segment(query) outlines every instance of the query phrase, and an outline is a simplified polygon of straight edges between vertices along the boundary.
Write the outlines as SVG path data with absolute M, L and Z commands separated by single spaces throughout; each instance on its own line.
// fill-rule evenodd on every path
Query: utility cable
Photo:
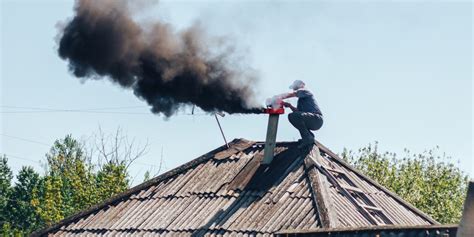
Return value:
M 86 109 L 81 109 L 59 108 L 33 107 L 15 106 L 0 106 L 0 108 L 5 108 L 10 110 L 4 111 L 5 110 L 0 111 L 0 114 L 26 114 L 49 113 L 80 113 L 103 114 L 118 114 L 141 115 L 149 115 L 152 113 L 146 112 L 147 113 L 142 112 L 124 111 L 109 111 L 112 110 L 135 109 L 142 108 L 149 108 L 144 106 L 135 106 L 113 107 L 92 108 Z M 209 113 L 195 113 L 194 107 L 190 113 L 181 113 L 175 115 L 200 116 L 209 116 L 213 114 Z
M 38 110 L 54 111 L 58 110 L 69 110 L 67 109 L 50 108 L 40 107 L 33 107 L 15 106 L 0 106 L 2 108 L 15 109 L 19 109 Z M 95 110 L 93 111 L 100 110 L 118 110 L 125 109 L 144 108 L 148 108 L 145 106 L 123 106 L 121 107 L 109 107 L 95 108 L 77 109 L 75 110 Z
M 11 159 L 9 158 L 15 159 L 24 160 L 37 163 L 41 164 L 41 162 L 40 161 L 27 158 L 19 156 L 13 155 L 6 153 L 1 153 L 7 157 L 7 159 Z
M 8 135 L 6 134 L 0 133 L 0 135 L 8 138 L 13 139 L 24 141 L 37 144 L 49 147 L 51 147 L 51 145 L 43 142 L 33 140 L 20 137 Z

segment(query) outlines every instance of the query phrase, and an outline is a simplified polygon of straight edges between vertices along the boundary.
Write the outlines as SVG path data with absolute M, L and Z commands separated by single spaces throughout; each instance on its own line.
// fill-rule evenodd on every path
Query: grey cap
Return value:
M 289 87 L 289 89 L 293 89 L 294 90 L 299 89 L 303 87 L 304 87 L 305 83 L 303 81 L 299 80 L 295 80 Z

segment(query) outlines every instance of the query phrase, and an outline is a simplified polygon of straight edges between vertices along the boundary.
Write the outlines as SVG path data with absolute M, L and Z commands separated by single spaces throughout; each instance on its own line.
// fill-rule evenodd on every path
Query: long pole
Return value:
M 219 120 L 217 116 L 217 114 L 214 114 L 216 120 L 218 125 L 223 138 L 227 148 L 229 148 L 229 146 L 226 139 L 221 126 Z

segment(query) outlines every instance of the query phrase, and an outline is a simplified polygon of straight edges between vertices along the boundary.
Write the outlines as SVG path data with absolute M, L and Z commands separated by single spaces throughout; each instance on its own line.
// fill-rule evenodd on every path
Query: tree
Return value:
M 141 146 L 136 144 L 134 139 L 129 139 L 119 127 L 114 134 L 105 135 L 99 126 L 99 133 L 95 136 L 93 148 L 89 152 L 92 156 L 96 156 L 99 167 L 96 178 L 96 185 L 98 191 L 99 199 L 103 200 L 128 189 L 130 181 L 128 177 L 128 167 L 136 160 L 141 157 L 147 152 L 148 142 L 144 145 Z
M 40 175 L 31 167 L 23 166 L 16 177 L 17 181 L 11 192 L 11 197 L 8 203 L 9 221 L 13 227 L 26 231 L 27 233 L 41 226 L 41 218 L 35 210 L 34 204 L 35 195 L 42 187 L 42 181 Z
M 98 201 L 96 191 L 94 190 L 95 178 L 93 172 L 93 166 L 90 161 L 90 160 L 85 154 L 84 147 L 82 143 L 75 139 L 71 135 L 67 135 L 64 139 L 56 140 L 53 146 L 48 154 L 46 154 L 47 160 L 46 170 L 49 177 L 50 177 L 47 181 L 53 191 L 56 186 L 53 185 L 59 185 L 62 198 L 64 205 L 60 208 L 61 216 L 68 216 L 84 208 L 94 204 Z
M 11 192 L 11 181 L 13 177 L 13 176 L 12 172 L 7 163 L 8 161 L 7 157 L 4 154 L 0 159 L 0 222 L 3 229 L 8 228 L 9 228 L 9 224 L 6 228 L 5 226 L 6 224 L 9 220 L 9 213 L 7 208 L 8 202 L 10 198 Z
M 99 133 L 94 136 L 94 142 L 89 151 L 92 157 L 96 155 L 99 166 L 101 166 L 105 163 L 108 164 L 112 163 L 116 165 L 124 165 L 127 169 L 133 162 L 147 153 L 148 147 L 148 141 L 143 145 L 137 145 L 134 139 L 129 139 L 128 136 L 124 135 L 122 130 L 119 127 L 114 134 L 105 134 L 99 126 Z
M 42 192 L 42 196 L 36 198 L 32 203 L 35 206 L 36 210 L 35 210 L 41 218 L 44 223 L 49 226 L 57 222 L 65 217 L 64 212 L 64 208 L 69 209 L 67 206 L 66 208 L 63 199 L 63 192 L 62 194 L 63 184 L 61 178 L 58 176 L 46 176 L 45 179 L 44 186 Z
M 355 152 L 344 149 L 342 157 L 360 171 L 397 194 L 402 198 L 442 223 L 458 223 L 461 216 L 462 207 L 467 186 L 468 176 L 464 173 L 451 162 L 452 158 L 446 156 L 445 154 L 439 155 L 439 148 L 432 149 L 419 154 L 411 154 L 406 148 L 404 156 L 400 159 L 395 153 L 383 152 L 378 152 L 378 143 L 374 143 L 362 148 Z
M 5 156 L 0 158 L 0 225 L 4 236 L 20 236 L 27 235 L 33 231 L 53 224 L 64 218 L 98 203 L 129 188 L 129 182 L 128 167 L 138 158 L 145 154 L 147 145 L 139 147 L 135 145 L 134 140 L 130 140 L 118 129 L 114 136 L 105 136 L 100 130 L 100 136 L 95 139 L 96 146 L 87 147 L 84 143 L 68 135 L 61 139 L 56 140 L 50 150 L 46 155 L 45 172 L 44 176 L 39 175 L 30 167 L 22 167 L 16 177 L 17 181 L 12 187 L 11 183 L 13 175 L 9 167 Z M 93 157 L 97 158 L 97 164 L 92 163 Z
M 100 200 L 104 200 L 116 194 L 124 191 L 128 189 L 129 185 L 128 175 L 127 168 L 124 162 L 121 163 L 107 162 L 97 174 L 96 183 L 98 192 L 98 196 Z

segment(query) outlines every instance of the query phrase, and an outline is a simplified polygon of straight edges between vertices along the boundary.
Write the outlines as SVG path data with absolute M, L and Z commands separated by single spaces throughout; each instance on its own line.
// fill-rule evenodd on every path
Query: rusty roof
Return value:
M 67 236 L 83 235 L 99 236 L 184 235 L 271 235 L 281 231 L 296 230 L 300 231 L 330 228 L 358 228 L 383 225 L 414 226 L 439 224 L 434 220 L 375 182 L 348 165 L 335 154 L 319 143 L 312 147 L 301 149 L 293 142 L 278 142 L 275 151 L 275 157 L 270 165 L 260 165 L 263 155 L 264 143 L 250 141 L 243 139 L 236 139 L 230 143 L 230 148 L 223 146 L 183 165 L 133 188 L 89 209 L 68 218 L 53 226 L 32 235 Z M 349 194 L 348 189 L 356 190 L 357 195 Z M 336 172 L 345 174 L 339 177 Z

